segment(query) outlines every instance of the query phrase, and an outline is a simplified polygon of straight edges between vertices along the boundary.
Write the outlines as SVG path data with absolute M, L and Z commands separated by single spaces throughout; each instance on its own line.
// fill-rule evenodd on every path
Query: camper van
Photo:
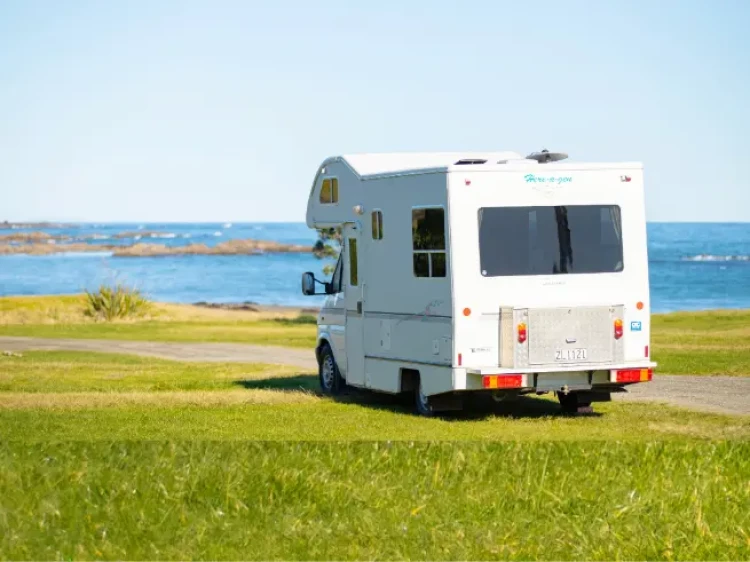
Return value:
M 565 154 L 543 151 L 524 156 L 517 152 L 357 154 L 327 158 L 318 168 L 310 191 L 306 219 L 310 229 L 341 229 L 341 251 L 330 282 L 319 280 L 311 271 L 302 275 L 302 293 L 326 295 L 319 314 L 316 352 L 322 391 L 334 395 L 348 386 L 388 393 L 413 393 L 416 411 L 422 415 L 462 408 L 466 397 L 486 393 L 499 402 L 527 394 L 556 393 L 564 412 L 590 412 L 592 402 L 610 400 L 613 392 L 625 392 L 628 385 L 651 381 L 655 364 L 650 359 L 650 312 L 643 169 L 640 163 L 571 163 Z

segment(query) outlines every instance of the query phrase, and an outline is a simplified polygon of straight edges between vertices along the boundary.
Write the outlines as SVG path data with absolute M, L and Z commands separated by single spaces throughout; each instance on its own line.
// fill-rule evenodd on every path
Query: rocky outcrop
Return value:
M 182 246 L 169 246 L 161 244 L 139 243 L 128 246 L 106 244 L 60 243 L 53 238 L 41 238 L 35 242 L 30 239 L 28 243 L 19 243 L 21 240 L 0 240 L 0 255 L 17 254 L 44 255 L 69 252 L 112 252 L 114 257 L 155 257 L 179 255 L 258 255 L 268 253 L 308 253 L 312 251 L 311 247 L 277 242 L 246 239 L 232 240 L 222 242 L 214 246 L 208 246 L 204 244 L 193 244 Z

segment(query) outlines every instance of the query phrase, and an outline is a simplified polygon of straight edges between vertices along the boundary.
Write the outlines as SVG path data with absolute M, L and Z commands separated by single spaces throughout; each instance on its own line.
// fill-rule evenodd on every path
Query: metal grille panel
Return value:
M 612 362 L 616 357 L 615 349 L 616 341 L 613 333 L 618 307 L 568 307 L 564 308 L 528 309 L 528 360 L 530 365 L 584 365 L 588 363 L 603 363 Z M 585 358 L 581 356 L 581 350 L 585 350 Z

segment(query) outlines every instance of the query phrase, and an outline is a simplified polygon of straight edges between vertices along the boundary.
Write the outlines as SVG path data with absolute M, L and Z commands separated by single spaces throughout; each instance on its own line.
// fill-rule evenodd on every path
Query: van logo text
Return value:
M 540 183 L 555 184 L 559 185 L 565 183 L 572 183 L 572 177 L 568 176 L 540 176 L 532 174 L 528 174 L 524 176 L 526 183 Z

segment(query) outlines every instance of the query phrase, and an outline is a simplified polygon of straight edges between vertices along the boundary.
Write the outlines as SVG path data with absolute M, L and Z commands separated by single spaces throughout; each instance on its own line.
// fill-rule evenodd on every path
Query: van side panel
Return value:
M 407 366 L 419 370 L 427 393 L 432 394 L 451 390 L 450 375 L 433 380 L 428 378 L 432 372 L 449 372 L 453 357 L 452 336 L 451 259 L 445 172 L 380 178 L 362 181 L 362 199 L 352 203 L 364 205 L 364 214 L 358 217 L 362 232 L 362 258 L 367 261 L 362 270 L 366 272 L 363 308 L 364 323 L 365 383 L 367 387 L 390 392 L 398 389 L 399 368 Z M 442 207 L 445 213 L 446 259 L 446 277 L 416 277 L 414 273 L 414 253 L 412 241 L 412 211 L 414 207 Z M 382 239 L 372 230 L 372 212 L 381 213 Z

